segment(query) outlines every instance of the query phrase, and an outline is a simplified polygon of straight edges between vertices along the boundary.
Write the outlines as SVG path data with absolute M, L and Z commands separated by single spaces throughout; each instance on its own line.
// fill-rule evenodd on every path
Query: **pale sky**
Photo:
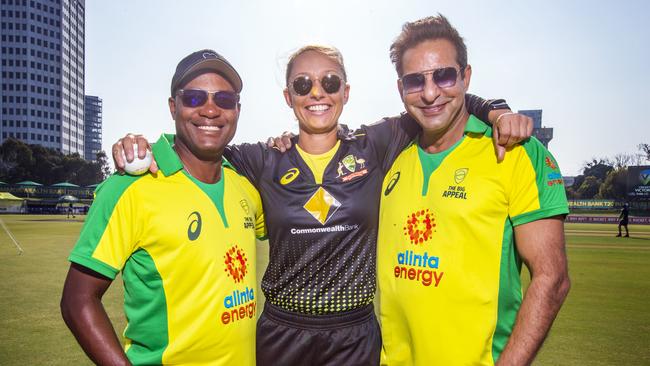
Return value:
M 86 93 L 103 99 L 103 149 L 108 152 L 112 143 L 127 132 L 142 133 L 153 141 L 163 132 L 173 132 L 174 126 L 167 107 L 170 81 L 178 61 L 193 51 L 210 47 L 225 56 L 238 70 L 243 79 L 242 110 L 234 142 L 256 142 L 289 130 L 297 132 L 297 123 L 291 109 L 286 106 L 282 94 L 286 61 L 292 51 L 307 43 L 323 43 L 337 46 L 344 55 L 351 92 L 340 122 L 354 127 L 400 113 L 403 109 L 396 86 L 396 74 L 388 56 L 389 45 L 399 33 L 403 23 L 440 12 L 447 17 L 465 39 L 473 72 L 469 91 L 486 98 L 505 98 L 513 109 L 543 109 L 543 126 L 554 127 L 554 138 L 548 145 L 565 175 L 578 175 L 584 162 L 594 157 L 610 157 L 619 153 L 635 153 L 639 143 L 650 143 L 650 127 L 642 111 L 650 105 L 650 74 L 647 69 L 650 58 L 650 1 L 490 1 L 330 0 L 322 2 L 300 0 L 288 1 L 258 1 L 86 0 Z

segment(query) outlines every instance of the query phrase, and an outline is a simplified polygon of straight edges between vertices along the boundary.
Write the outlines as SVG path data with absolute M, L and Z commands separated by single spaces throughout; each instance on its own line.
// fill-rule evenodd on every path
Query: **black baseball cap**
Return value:
M 222 56 L 213 50 L 207 49 L 194 52 L 182 59 L 178 64 L 171 83 L 171 95 L 174 96 L 176 91 L 183 86 L 184 83 L 202 73 L 212 71 L 219 74 L 229 81 L 237 93 L 241 92 L 242 88 L 242 80 L 235 68 Z

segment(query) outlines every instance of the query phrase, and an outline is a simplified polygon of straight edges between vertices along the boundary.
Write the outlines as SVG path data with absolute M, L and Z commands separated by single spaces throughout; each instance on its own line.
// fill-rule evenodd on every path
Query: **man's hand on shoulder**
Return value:
M 277 137 L 269 137 L 266 143 L 267 147 L 279 150 L 281 152 L 285 152 L 292 147 L 291 139 L 296 135 L 291 132 L 285 131 L 281 136 Z
M 498 162 L 502 162 L 505 156 L 506 149 L 528 139 L 533 134 L 533 119 L 522 114 L 516 113 L 509 110 L 494 110 L 489 113 L 489 118 L 493 125 L 493 141 Z

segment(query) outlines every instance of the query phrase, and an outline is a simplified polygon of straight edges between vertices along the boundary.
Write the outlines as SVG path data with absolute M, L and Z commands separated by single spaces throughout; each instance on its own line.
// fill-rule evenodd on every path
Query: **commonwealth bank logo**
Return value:
M 333 196 L 323 188 L 319 187 L 317 191 L 312 196 L 305 204 L 303 208 L 307 211 L 318 221 L 323 225 L 327 222 L 340 207 L 341 203 Z

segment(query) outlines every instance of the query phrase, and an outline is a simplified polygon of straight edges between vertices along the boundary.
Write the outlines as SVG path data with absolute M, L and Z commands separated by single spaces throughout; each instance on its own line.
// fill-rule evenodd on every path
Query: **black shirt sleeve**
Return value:
M 388 117 L 369 125 L 363 125 L 357 130 L 348 134 L 353 138 L 365 138 L 374 151 L 376 158 L 385 173 L 389 169 L 397 155 L 414 140 L 421 130 L 418 124 L 407 114 L 403 113 L 402 115 L 394 117 Z
M 237 145 L 228 145 L 224 151 L 224 156 L 235 168 L 240 174 L 244 176 L 257 188 L 259 179 L 264 168 L 265 159 L 268 149 L 264 143 L 260 142 L 255 144 L 246 143 Z

